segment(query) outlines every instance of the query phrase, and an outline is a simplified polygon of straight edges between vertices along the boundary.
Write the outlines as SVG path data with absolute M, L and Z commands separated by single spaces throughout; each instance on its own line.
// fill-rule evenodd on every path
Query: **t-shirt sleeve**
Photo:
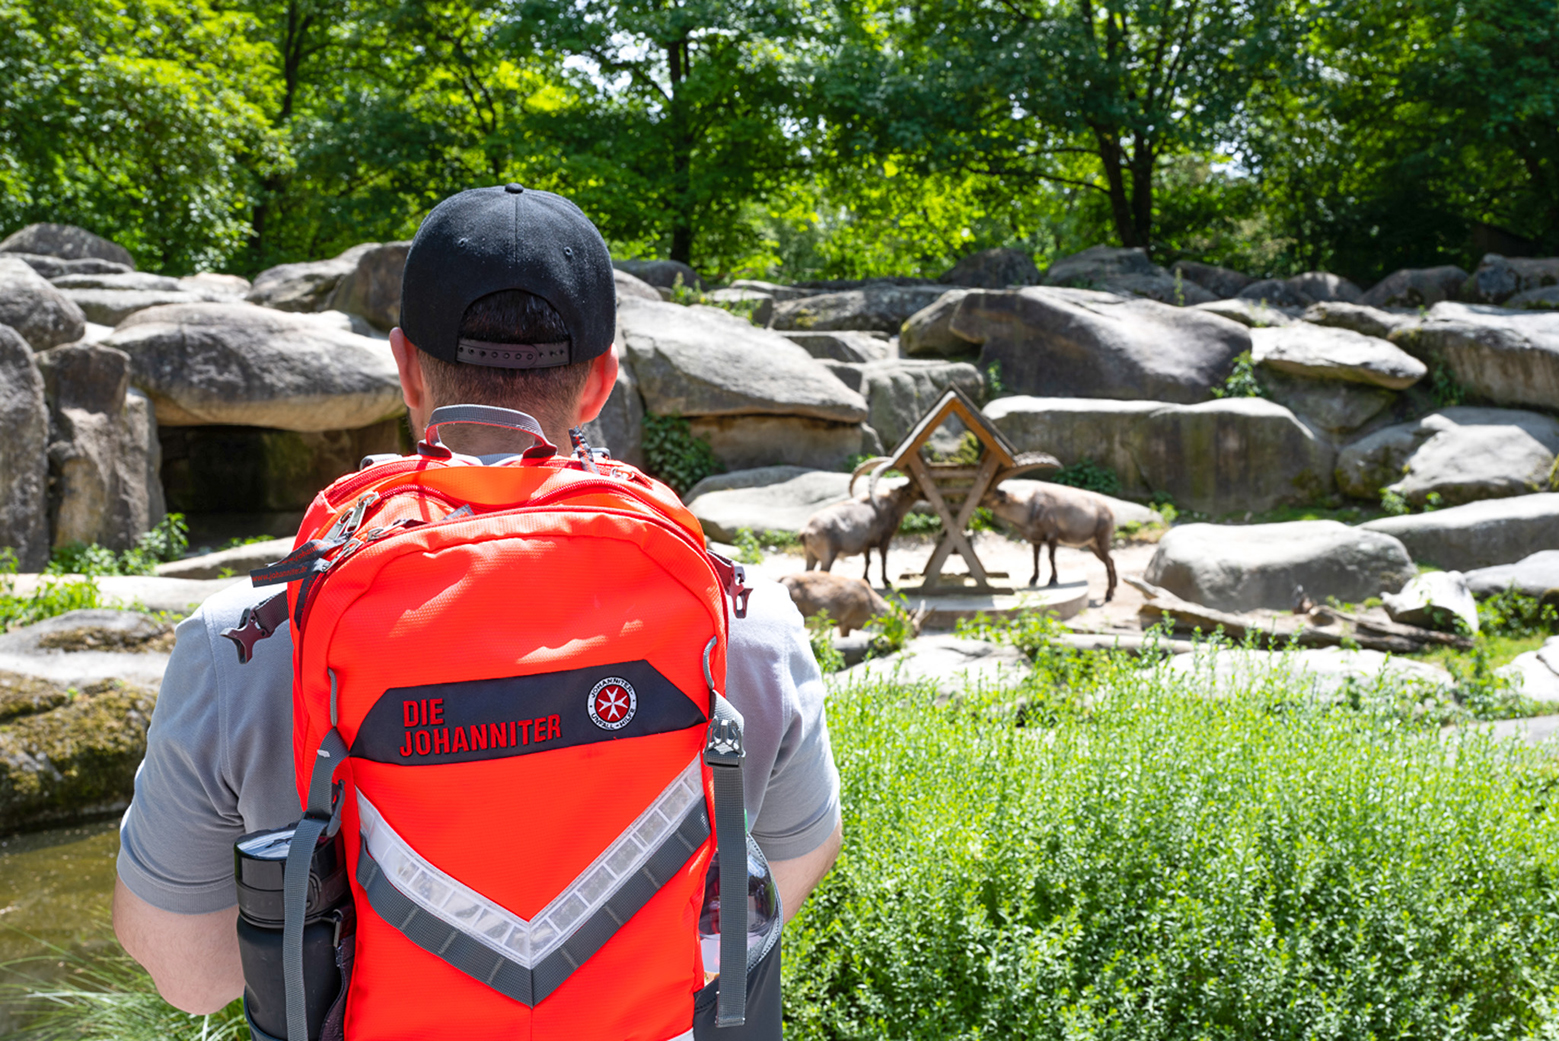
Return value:
M 773 758 L 765 783 L 750 773 L 745 777 L 749 794 L 762 782 L 757 807 L 751 826 L 753 836 L 770 860 L 795 859 L 820 847 L 840 821 L 839 780 L 832 755 L 825 713 L 825 689 L 802 620 L 783 586 L 761 581 L 755 585 L 748 618 L 733 623 L 731 685 L 733 700 L 749 721 L 751 766 L 761 765 L 772 747 Z
M 121 823 L 121 847 L 117 863 L 118 876 L 133 893 L 159 909 L 182 914 L 201 914 L 225 909 L 236 902 L 231 845 L 245 831 L 236 791 L 227 775 L 219 671 L 214 660 L 203 610 L 180 624 L 148 732 L 146 756 L 136 774 L 134 798 Z

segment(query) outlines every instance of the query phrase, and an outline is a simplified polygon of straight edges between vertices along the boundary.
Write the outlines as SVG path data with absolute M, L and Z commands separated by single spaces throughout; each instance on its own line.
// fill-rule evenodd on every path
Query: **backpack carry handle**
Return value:
M 557 449 L 549 440 L 536 420 L 526 413 L 502 407 L 473 404 L 441 406 L 433 411 L 422 442 L 416 447 L 420 455 L 448 459 L 452 453 L 439 439 L 438 430 L 440 426 L 456 424 L 470 424 L 494 427 L 527 433 L 535 439 L 535 444 L 523 454 L 526 459 L 536 458 L 543 459 L 556 455 Z

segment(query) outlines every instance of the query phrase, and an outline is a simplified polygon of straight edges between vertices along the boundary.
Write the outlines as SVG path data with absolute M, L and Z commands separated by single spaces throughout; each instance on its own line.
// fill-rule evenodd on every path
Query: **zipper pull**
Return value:
M 325 541 L 345 540 L 355 533 L 362 524 L 368 508 L 380 498 L 379 493 L 371 491 L 359 498 L 354 504 L 350 512 L 339 520 L 326 536 Z

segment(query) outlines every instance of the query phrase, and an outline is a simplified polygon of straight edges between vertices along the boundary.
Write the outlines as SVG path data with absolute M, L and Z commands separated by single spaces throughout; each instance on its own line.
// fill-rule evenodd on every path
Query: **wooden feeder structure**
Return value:
M 987 594 L 1012 591 L 1010 585 L 992 585 L 991 577 L 1006 578 L 1006 574 L 991 575 L 977 558 L 966 531 L 983 496 L 998 482 L 1035 470 L 1060 468 L 1060 462 L 1043 452 L 1017 454 L 1004 436 L 960 389 L 949 388 L 877 469 L 879 473 L 892 468 L 909 475 L 940 520 L 941 529 L 933 552 L 918 583 L 918 592 L 926 594 Z M 935 432 L 949 419 L 957 417 L 978 441 L 981 451 L 975 464 L 929 462 L 920 453 Z M 957 575 L 944 577 L 941 570 L 954 550 L 962 556 L 968 568 L 968 581 Z

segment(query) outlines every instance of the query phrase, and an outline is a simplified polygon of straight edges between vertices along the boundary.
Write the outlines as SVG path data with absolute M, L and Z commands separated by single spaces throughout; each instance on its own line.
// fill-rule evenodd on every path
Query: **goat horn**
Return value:
M 855 482 L 863 473 L 885 462 L 890 461 L 886 456 L 869 457 L 860 463 L 852 471 L 847 493 L 853 497 Z M 874 490 L 875 480 L 874 476 L 871 488 Z
M 881 460 L 872 471 L 870 475 L 868 489 L 868 494 L 875 497 L 876 485 L 879 479 L 886 470 L 890 468 L 892 460 L 886 457 L 881 457 Z

